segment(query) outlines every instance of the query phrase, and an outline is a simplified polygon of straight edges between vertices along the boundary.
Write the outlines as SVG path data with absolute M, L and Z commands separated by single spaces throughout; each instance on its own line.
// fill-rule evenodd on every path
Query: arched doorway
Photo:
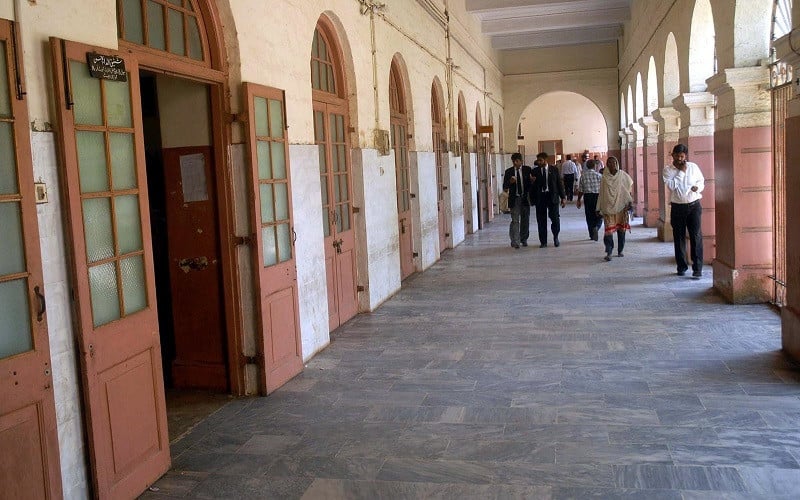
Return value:
M 227 70 L 217 12 L 212 2 L 155 0 L 148 2 L 122 2 L 117 12 L 119 52 L 54 38 L 52 42 L 61 160 L 72 276 L 75 287 L 75 321 L 85 404 L 87 439 L 95 496 L 135 497 L 169 466 L 165 387 L 196 388 L 222 392 L 243 393 L 245 364 L 241 362 L 235 246 L 228 244 L 233 231 L 232 181 L 226 164 L 229 142 L 226 128 Z M 96 71 L 102 62 L 109 63 L 117 72 Z
M 446 132 L 442 91 L 437 79 L 433 81 L 431 88 L 432 141 L 436 168 L 439 249 L 442 253 L 447 248 L 449 208 L 446 204 L 445 192 L 448 190 L 449 176 Z
M 415 272 L 413 252 L 413 228 L 411 204 L 411 181 L 408 142 L 410 136 L 406 100 L 401 76 L 397 61 L 393 59 L 390 70 L 389 90 L 391 141 L 394 152 L 396 175 L 396 191 L 398 218 L 400 268 L 401 272 L 401 281 Z
M 331 331 L 355 316 L 357 309 L 357 274 L 352 199 L 351 155 L 349 135 L 349 116 L 340 46 L 335 36 L 334 28 L 328 17 L 322 16 L 317 23 L 312 44 L 311 67 L 315 142 L 319 149 L 323 226 L 328 297 L 329 327 Z

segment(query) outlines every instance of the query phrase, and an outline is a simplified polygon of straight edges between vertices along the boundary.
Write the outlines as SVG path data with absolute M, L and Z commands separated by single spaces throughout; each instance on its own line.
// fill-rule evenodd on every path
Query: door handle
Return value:
M 294 227 L 291 228 L 292 236 L 292 242 L 293 244 L 296 243 L 297 239 L 297 234 L 294 228 Z
M 338 240 L 334 240 L 333 243 L 333 245 L 336 250 L 337 254 L 341 254 L 342 253 L 341 249 L 341 245 L 343 242 L 342 238 Z
M 39 307 L 37 313 L 37 322 L 42 322 L 43 318 L 46 311 L 46 301 L 44 296 L 41 292 L 38 285 L 34 287 L 34 292 L 37 298 L 39 303 Z

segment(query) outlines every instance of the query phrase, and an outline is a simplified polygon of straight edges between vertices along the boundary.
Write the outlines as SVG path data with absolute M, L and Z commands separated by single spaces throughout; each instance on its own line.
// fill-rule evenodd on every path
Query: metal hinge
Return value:
M 253 356 L 249 356 L 242 354 L 240 356 L 240 365 L 262 365 L 261 361 L 263 360 L 263 356 L 261 354 L 257 354 Z
M 240 246 L 252 246 L 254 243 L 254 239 L 252 235 L 247 235 L 249 236 L 234 236 L 234 244 Z
M 419 257 L 419 253 L 417 252 L 413 252 L 412 255 L 412 257 L 417 258 L 415 257 Z
M 357 290 L 358 292 L 362 292 L 365 291 L 365 287 L 361 285 L 357 285 Z

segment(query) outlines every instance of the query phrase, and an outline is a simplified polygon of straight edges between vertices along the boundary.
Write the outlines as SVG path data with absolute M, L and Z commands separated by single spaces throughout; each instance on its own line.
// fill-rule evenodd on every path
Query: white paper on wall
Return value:
M 204 156 L 201 152 L 196 154 L 183 155 L 179 157 L 181 172 L 181 179 L 184 203 L 208 200 L 208 195 L 205 168 Z

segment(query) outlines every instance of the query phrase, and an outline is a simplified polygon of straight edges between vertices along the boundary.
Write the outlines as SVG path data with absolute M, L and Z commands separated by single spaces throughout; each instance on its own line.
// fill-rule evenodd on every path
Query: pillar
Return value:
M 631 151 L 631 168 L 629 172 L 634 182 L 632 197 L 633 197 L 634 211 L 635 216 L 644 216 L 644 210 L 645 195 L 644 184 L 643 148 L 644 140 L 644 129 L 637 123 L 629 125 L 628 129 L 630 133 L 632 141 L 630 149 Z
M 644 201 L 644 223 L 645 227 L 657 227 L 659 216 L 659 178 L 661 174 L 660 167 L 660 159 L 658 151 L 658 141 L 659 129 L 658 122 L 651 116 L 645 116 L 638 121 L 644 132 L 644 138 L 642 152 L 642 162 L 644 175 L 643 179 Z
M 700 168 L 705 178 L 705 188 L 702 194 L 701 205 L 703 209 L 701 224 L 703 236 L 704 252 L 704 262 L 708 264 L 712 263 L 716 255 L 715 202 L 715 122 L 714 109 L 715 99 L 714 95 L 708 92 L 683 93 L 672 101 L 674 106 L 681 115 L 681 127 L 678 140 L 689 148 L 689 160 L 697 164 Z
M 653 115 L 658 124 L 659 130 L 657 147 L 658 169 L 658 206 L 659 216 L 656 226 L 659 241 L 668 242 L 673 242 L 672 226 L 670 221 L 669 191 L 664 182 L 661 174 L 665 165 L 672 162 L 671 151 L 678 141 L 680 126 L 680 113 L 670 106 L 654 110 Z
M 771 102 L 768 87 L 768 69 L 764 67 L 727 68 L 708 80 L 709 89 L 717 98 L 717 121 L 714 139 L 717 179 L 717 202 L 720 208 L 715 218 L 721 243 L 714 266 L 714 286 L 731 303 L 756 303 L 769 301 L 772 295 L 771 282 L 768 277 L 773 271 L 772 224 Z

